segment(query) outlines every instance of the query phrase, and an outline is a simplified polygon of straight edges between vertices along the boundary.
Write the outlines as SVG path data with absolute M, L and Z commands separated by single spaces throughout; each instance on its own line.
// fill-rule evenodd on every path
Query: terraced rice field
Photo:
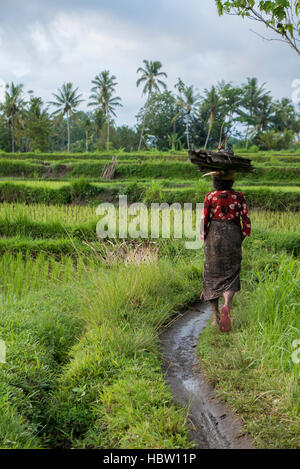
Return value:
M 118 156 L 122 163 L 114 181 L 101 181 L 102 168 L 109 163 L 112 154 L 95 155 L 46 155 L 24 154 L 14 157 L 0 154 L 0 252 L 0 339 L 6 342 L 6 363 L 0 364 L 0 448 L 189 448 L 195 445 L 189 438 L 186 410 L 175 405 L 162 373 L 159 334 L 181 309 L 198 297 L 202 287 L 203 249 L 187 250 L 184 239 L 126 239 L 98 240 L 96 236 L 96 207 L 101 201 L 117 203 L 119 194 L 127 194 L 130 202 L 201 202 L 210 186 L 186 160 L 186 154 L 127 154 Z M 217 392 L 242 418 L 244 429 L 259 448 L 299 448 L 300 408 L 300 368 L 292 359 L 292 343 L 300 338 L 299 291 L 300 218 L 299 205 L 299 156 L 291 154 L 253 154 L 258 175 L 241 178 L 235 186 L 244 192 L 251 208 L 253 236 L 245 241 L 242 274 L 243 290 L 235 299 L 233 332 L 226 337 L 207 327 L 198 349 L 202 370 L 216 387 Z M 39 168 L 56 165 L 50 176 Z M 66 172 L 61 164 L 78 169 Z

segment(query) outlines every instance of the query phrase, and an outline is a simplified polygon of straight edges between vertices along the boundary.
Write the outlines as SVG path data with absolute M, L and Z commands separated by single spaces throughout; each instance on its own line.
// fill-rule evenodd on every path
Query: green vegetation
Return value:
M 32 296 L 30 292 L 42 278 L 42 271 L 48 276 L 49 262 L 39 257 L 39 268 L 30 269 L 31 260 L 25 271 L 30 272 L 34 282 L 28 285 L 28 294 L 18 302 L 6 300 L 1 313 L 1 337 L 7 341 L 9 353 L 7 363 L 0 371 L 2 414 L 5 418 L 2 422 L 1 447 L 110 447 L 163 448 L 190 447 L 185 424 L 185 412 L 173 407 L 171 394 L 165 387 L 159 362 L 158 333 L 163 324 L 171 318 L 175 310 L 193 298 L 198 293 L 200 272 L 187 263 L 178 265 L 162 260 L 156 265 L 122 266 L 111 267 L 109 274 L 103 269 L 88 268 L 76 270 L 69 264 L 61 263 L 60 281 L 51 287 L 52 279 L 47 288 Z M 21 281 L 24 275 L 19 266 L 16 280 Z M 21 257 L 14 261 L 20 265 Z M 73 281 L 68 277 L 73 272 Z
M 0 346 L 6 346 L 6 357 L 0 356 L 0 449 L 90 449 L 115 448 L 175 449 L 196 447 L 189 437 L 188 410 L 174 404 L 172 394 L 164 379 L 159 336 L 167 326 L 198 297 L 202 289 L 203 249 L 186 249 L 187 234 L 176 237 L 176 229 L 187 226 L 177 215 L 175 204 L 193 204 L 189 219 L 197 230 L 195 205 L 202 202 L 211 185 L 188 160 L 188 150 L 198 148 L 215 150 L 233 146 L 235 154 L 253 159 L 254 173 L 238 175 L 235 188 L 245 194 L 252 220 L 252 236 L 243 243 L 242 291 L 234 297 L 233 328 L 227 335 L 210 326 L 205 329 L 197 348 L 201 370 L 214 385 L 218 396 L 227 402 L 241 419 L 243 432 L 248 433 L 257 448 L 300 448 L 300 364 L 291 358 L 294 346 L 300 339 L 299 297 L 300 293 L 300 211 L 300 114 L 294 105 L 297 97 L 277 99 L 253 76 L 238 85 L 223 80 L 198 93 L 197 87 L 180 79 L 170 90 L 164 80 L 168 76 L 159 60 L 144 60 L 135 85 L 146 99 L 133 127 L 116 125 L 117 109 L 122 107 L 117 78 L 108 70 L 101 70 L 91 81 L 90 95 L 84 105 L 88 111 L 80 110 L 83 95 L 72 82 L 63 83 L 47 104 L 21 83 L 6 84 L 0 111 Z M 116 205 L 124 193 L 130 202 L 173 204 L 169 236 L 160 227 L 153 240 L 145 227 L 144 237 L 126 236 L 118 229 L 110 239 L 98 239 L 96 228 L 100 218 L 95 209 L 102 202 L 111 203 L 118 221 L 122 213 Z M 215 0 L 219 14 L 234 14 L 263 23 L 270 31 L 300 54 L 298 42 L 300 1 L 227 1 Z M 128 213 L 127 224 L 134 223 L 137 232 L 150 218 L 151 212 L 140 210 L 139 214 Z M 105 171 L 113 161 L 115 171 L 112 180 L 106 180 Z
M 228 402 L 233 409 L 242 417 L 245 429 L 249 432 L 258 448 L 299 448 L 300 401 L 299 386 L 299 365 L 292 361 L 293 341 L 299 339 L 300 333 L 299 306 L 299 261 L 282 255 L 271 255 L 257 246 L 255 243 L 244 252 L 243 293 L 236 298 L 234 306 L 233 329 L 229 335 L 221 335 L 209 328 L 205 330 L 198 347 L 202 370 L 215 386 L 217 395 Z
M 116 126 L 113 119 L 117 114 L 117 108 L 121 107 L 121 97 L 117 96 L 117 77 L 108 70 L 103 70 L 95 76 L 91 83 L 91 93 L 86 104 L 91 111 L 85 112 L 78 109 L 82 101 L 80 92 L 71 82 L 65 83 L 54 93 L 52 101 L 48 102 L 49 108 L 33 91 L 29 91 L 30 98 L 27 102 L 23 84 L 7 83 L 3 104 L 0 104 L 0 149 L 7 152 L 59 152 L 66 149 L 68 154 L 72 153 L 118 150 L 130 153 L 143 150 L 176 152 L 197 147 L 216 149 L 219 145 L 234 144 L 251 151 L 267 150 L 293 150 L 298 148 L 299 124 L 299 115 L 290 99 L 275 100 L 257 78 L 248 78 L 246 82 L 238 86 L 222 81 L 198 93 L 194 85 L 185 83 L 179 78 L 173 89 L 169 89 L 163 80 L 167 75 L 160 61 L 143 60 L 143 66 L 137 69 L 139 77 L 136 83 L 138 88 L 142 84 L 142 94 L 146 96 L 146 102 L 136 115 L 136 125 L 132 128 L 127 125 Z M 230 11 L 230 5 L 238 3 L 244 11 L 244 2 L 218 2 L 219 11 Z M 279 23 L 286 40 L 296 25 Z M 278 10 L 286 7 L 276 7 L 277 12 L 267 24 L 272 29 Z M 247 14 L 253 10 L 253 2 L 245 2 L 252 5 L 246 8 Z M 267 9 L 270 13 L 270 5 L 277 2 L 260 2 L 268 5 Z M 292 45 L 297 49 L 296 41 Z
M 44 155 L 44 159 L 26 158 L 24 154 L 9 159 L 0 157 L 0 175 L 3 179 L 0 183 L 0 201 L 13 203 L 13 202 L 57 204 L 97 204 L 102 201 L 117 202 L 119 194 L 127 194 L 130 201 L 159 202 L 163 200 L 167 202 L 196 203 L 201 201 L 210 188 L 210 183 L 200 175 L 186 159 L 186 155 L 169 154 L 164 156 L 160 153 L 151 155 L 147 154 L 136 155 L 135 160 L 129 159 L 128 155 L 120 155 L 121 160 L 117 163 L 115 179 L 111 181 L 103 181 L 101 177 L 104 169 L 110 161 L 106 153 L 95 155 L 96 159 L 72 158 L 63 155 Z M 250 206 L 280 211 L 297 209 L 299 202 L 299 168 L 297 162 L 289 164 L 289 154 L 269 155 L 261 154 L 262 161 L 256 162 L 255 173 L 245 176 L 241 175 L 235 185 L 244 192 Z
M 0 310 L 0 338 L 7 344 L 7 363 L 0 365 L 0 447 L 7 448 L 187 448 L 194 446 L 189 440 L 186 411 L 173 405 L 171 394 L 163 379 L 159 335 L 177 313 L 199 295 L 202 285 L 203 250 L 186 250 L 185 239 L 175 239 L 173 226 L 170 239 L 115 239 L 99 241 L 96 236 L 96 207 L 102 201 L 118 203 L 119 194 L 127 194 L 129 202 L 144 201 L 148 206 L 153 202 L 200 203 L 210 188 L 210 181 L 203 179 L 187 160 L 186 152 L 118 153 L 116 178 L 110 181 L 101 180 L 102 171 L 116 152 L 78 154 L 0 154 L 0 254 Z M 297 309 L 300 243 L 299 226 L 299 153 L 253 152 L 256 174 L 239 177 L 235 188 L 244 192 L 251 210 L 253 234 L 244 244 L 243 289 L 235 300 L 233 331 L 226 337 L 207 328 L 199 346 L 203 370 L 216 386 L 218 392 L 242 416 L 244 425 L 258 447 L 297 447 L 297 430 L 299 423 L 299 366 L 291 363 L 289 353 L 292 341 L 300 336 Z

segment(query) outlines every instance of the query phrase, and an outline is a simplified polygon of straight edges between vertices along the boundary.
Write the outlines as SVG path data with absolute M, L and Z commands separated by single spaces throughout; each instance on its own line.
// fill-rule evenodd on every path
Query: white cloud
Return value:
M 4 80 L 2 79 L 0 79 L 0 102 L 4 100 L 5 92 L 5 84 L 6 84 Z
M 260 82 L 267 81 L 267 87 L 277 96 L 291 96 L 291 82 L 298 77 L 297 55 L 284 44 L 263 41 L 251 32 L 249 22 L 230 16 L 218 17 L 214 2 L 200 2 L 196 0 L 185 0 L 184 9 L 181 0 L 154 0 L 148 4 L 135 0 L 109 0 L 78 2 L 57 2 L 44 0 L 42 9 L 39 1 L 28 0 L 25 5 L 22 1 L 12 0 L 3 8 L 0 29 L 0 76 L 4 81 L 21 80 L 27 89 L 32 89 L 47 101 L 63 82 L 72 81 L 88 99 L 92 78 L 102 70 L 107 69 L 116 75 L 119 83 L 117 93 L 122 97 L 124 108 L 119 110 L 119 123 L 134 124 L 136 114 L 143 101 L 141 90 L 136 88 L 136 70 L 144 58 L 162 61 L 164 70 L 168 73 L 168 85 L 172 87 L 180 75 L 188 84 L 193 84 L 201 91 L 222 79 L 238 83 L 245 82 L 248 76 L 257 76 Z M 265 31 L 257 26 L 259 32 Z

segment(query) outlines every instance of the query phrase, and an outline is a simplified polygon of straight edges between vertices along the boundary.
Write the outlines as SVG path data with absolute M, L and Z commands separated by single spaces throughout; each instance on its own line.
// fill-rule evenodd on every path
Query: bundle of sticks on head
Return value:
M 211 171 L 206 175 L 213 175 L 215 171 L 219 173 L 236 172 L 248 173 L 254 171 L 251 160 L 243 157 L 235 156 L 232 151 L 228 152 L 223 150 L 217 152 L 202 150 L 190 150 L 189 155 L 190 161 L 194 164 L 198 166 L 200 172 L 204 172 Z

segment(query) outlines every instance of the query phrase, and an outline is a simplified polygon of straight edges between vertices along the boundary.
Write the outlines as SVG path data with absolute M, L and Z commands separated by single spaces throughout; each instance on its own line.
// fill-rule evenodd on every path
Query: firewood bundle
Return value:
M 236 156 L 231 153 L 224 151 L 215 152 L 202 150 L 190 150 L 189 155 L 190 161 L 194 164 L 198 166 L 199 170 L 203 172 L 210 171 L 227 171 L 231 170 L 244 173 L 253 172 L 254 169 L 252 165 L 251 160 L 243 157 Z

